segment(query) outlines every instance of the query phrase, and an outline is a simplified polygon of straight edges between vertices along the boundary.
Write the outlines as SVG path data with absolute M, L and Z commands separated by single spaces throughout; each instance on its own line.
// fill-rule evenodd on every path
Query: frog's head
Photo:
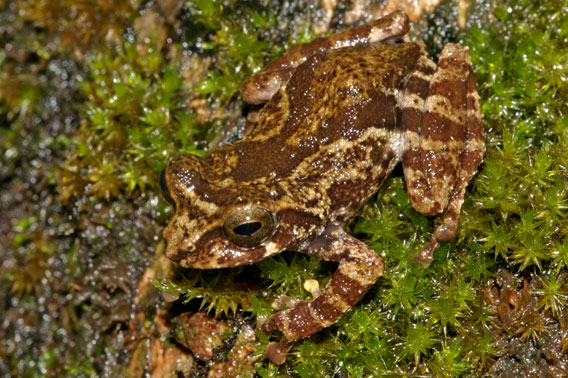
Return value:
M 174 214 L 168 225 L 164 230 L 164 237 L 167 243 L 166 254 L 169 258 L 185 267 L 208 269 L 238 266 L 252 263 L 274 255 L 289 247 L 292 241 L 290 229 L 278 225 L 279 215 L 272 200 L 265 195 L 263 191 L 246 186 L 246 189 L 240 188 L 229 178 L 219 179 L 217 175 L 213 175 L 206 160 L 195 155 L 180 155 L 167 165 L 161 174 L 160 183 L 164 196 L 174 207 Z

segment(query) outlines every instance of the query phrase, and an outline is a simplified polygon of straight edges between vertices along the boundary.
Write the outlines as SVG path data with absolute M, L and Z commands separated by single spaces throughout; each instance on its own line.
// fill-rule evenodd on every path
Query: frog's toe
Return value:
M 286 360 L 287 354 L 290 349 L 291 349 L 292 345 L 291 343 L 287 343 L 283 338 L 280 342 L 272 342 L 267 345 L 266 350 L 266 354 L 271 361 L 276 364 L 279 365 L 283 364 Z
M 290 297 L 284 294 L 281 294 L 276 300 L 271 303 L 271 307 L 274 309 L 290 308 L 291 308 L 295 307 L 301 303 L 306 302 L 306 301 Z
M 433 260 L 433 251 L 437 248 L 439 244 L 438 240 L 434 234 L 431 241 L 427 247 L 420 252 L 413 255 L 413 259 L 417 262 L 426 267 L 430 266 Z

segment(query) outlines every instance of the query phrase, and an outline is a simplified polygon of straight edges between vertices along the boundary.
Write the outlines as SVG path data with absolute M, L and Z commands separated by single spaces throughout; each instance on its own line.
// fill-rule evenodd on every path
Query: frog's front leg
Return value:
M 245 81 L 241 87 L 241 97 L 248 103 L 257 105 L 268 102 L 272 97 L 290 78 L 297 67 L 318 52 L 363 44 L 369 44 L 400 37 L 407 33 L 410 27 L 407 15 L 399 10 L 392 13 L 370 23 L 341 31 L 330 36 L 318 38 L 311 42 L 301 45 L 275 60 L 254 76 Z
M 339 262 L 339 266 L 320 296 L 311 301 L 302 301 L 296 304 L 293 308 L 275 313 L 262 326 L 263 330 L 269 332 L 276 330 L 282 331 L 283 337 L 281 341 L 269 344 L 267 348 L 267 354 L 274 363 L 283 363 L 286 357 L 286 353 L 292 341 L 310 336 L 318 331 L 335 323 L 356 304 L 383 273 L 384 269 L 384 263 L 381 257 L 364 243 L 346 233 L 341 227 L 333 225 L 327 227 L 324 233 L 313 240 L 301 251 L 324 260 Z
M 457 231 L 458 219 L 463 201 L 466 187 L 482 161 L 485 148 L 479 101 L 470 58 L 467 48 L 460 45 L 450 44 L 443 49 L 437 67 L 428 58 L 421 58 L 415 71 L 409 76 L 402 104 L 402 124 L 405 131 L 406 147 L 402 162 L 410 200 L 414 208 L 422 214 L 431 215 L 444 214 L 441 223 L 436 226 L 432 239 L 428 247 L 414 256 L 417 261 L 427 266 L 433 260 L 433 252 L 440 240 L 449 240 L 455 237 Z

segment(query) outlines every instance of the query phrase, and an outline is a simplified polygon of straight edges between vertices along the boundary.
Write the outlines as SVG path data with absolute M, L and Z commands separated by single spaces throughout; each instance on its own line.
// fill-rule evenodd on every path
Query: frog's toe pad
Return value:
M 435 235 L 438 240 L 447 241 L 452 239 L 456 237 L 457 231 L 457 223 L 452 222 L 450 223 L 445 223 L 438 226 L 435 232 Z

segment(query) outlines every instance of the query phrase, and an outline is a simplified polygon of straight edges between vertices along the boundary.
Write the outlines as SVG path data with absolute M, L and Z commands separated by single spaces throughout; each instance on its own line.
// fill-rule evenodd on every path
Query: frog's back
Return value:
M 242 182 L 252 182 L 270 177 L 284 178 L 298 173 L 300 165 L 328 162 L 334 164 L 320 155 L 330 153 L 334 144 L 362 143 L 369 128 L 391 130 L 396 127 L 396 91 L 402 86 L 401 81 L 413 68 L 424 51 L 423 45 L 419 43 L 387 43 L 337 49 L 316 54 L 300 65 L 285 87 L 280 90 L 262 109 L 252 132 L 236 144 L 219 149 L 211 156 L 215 161 L 224 160 L 224 167 L 233 162 L 233 177 Z

